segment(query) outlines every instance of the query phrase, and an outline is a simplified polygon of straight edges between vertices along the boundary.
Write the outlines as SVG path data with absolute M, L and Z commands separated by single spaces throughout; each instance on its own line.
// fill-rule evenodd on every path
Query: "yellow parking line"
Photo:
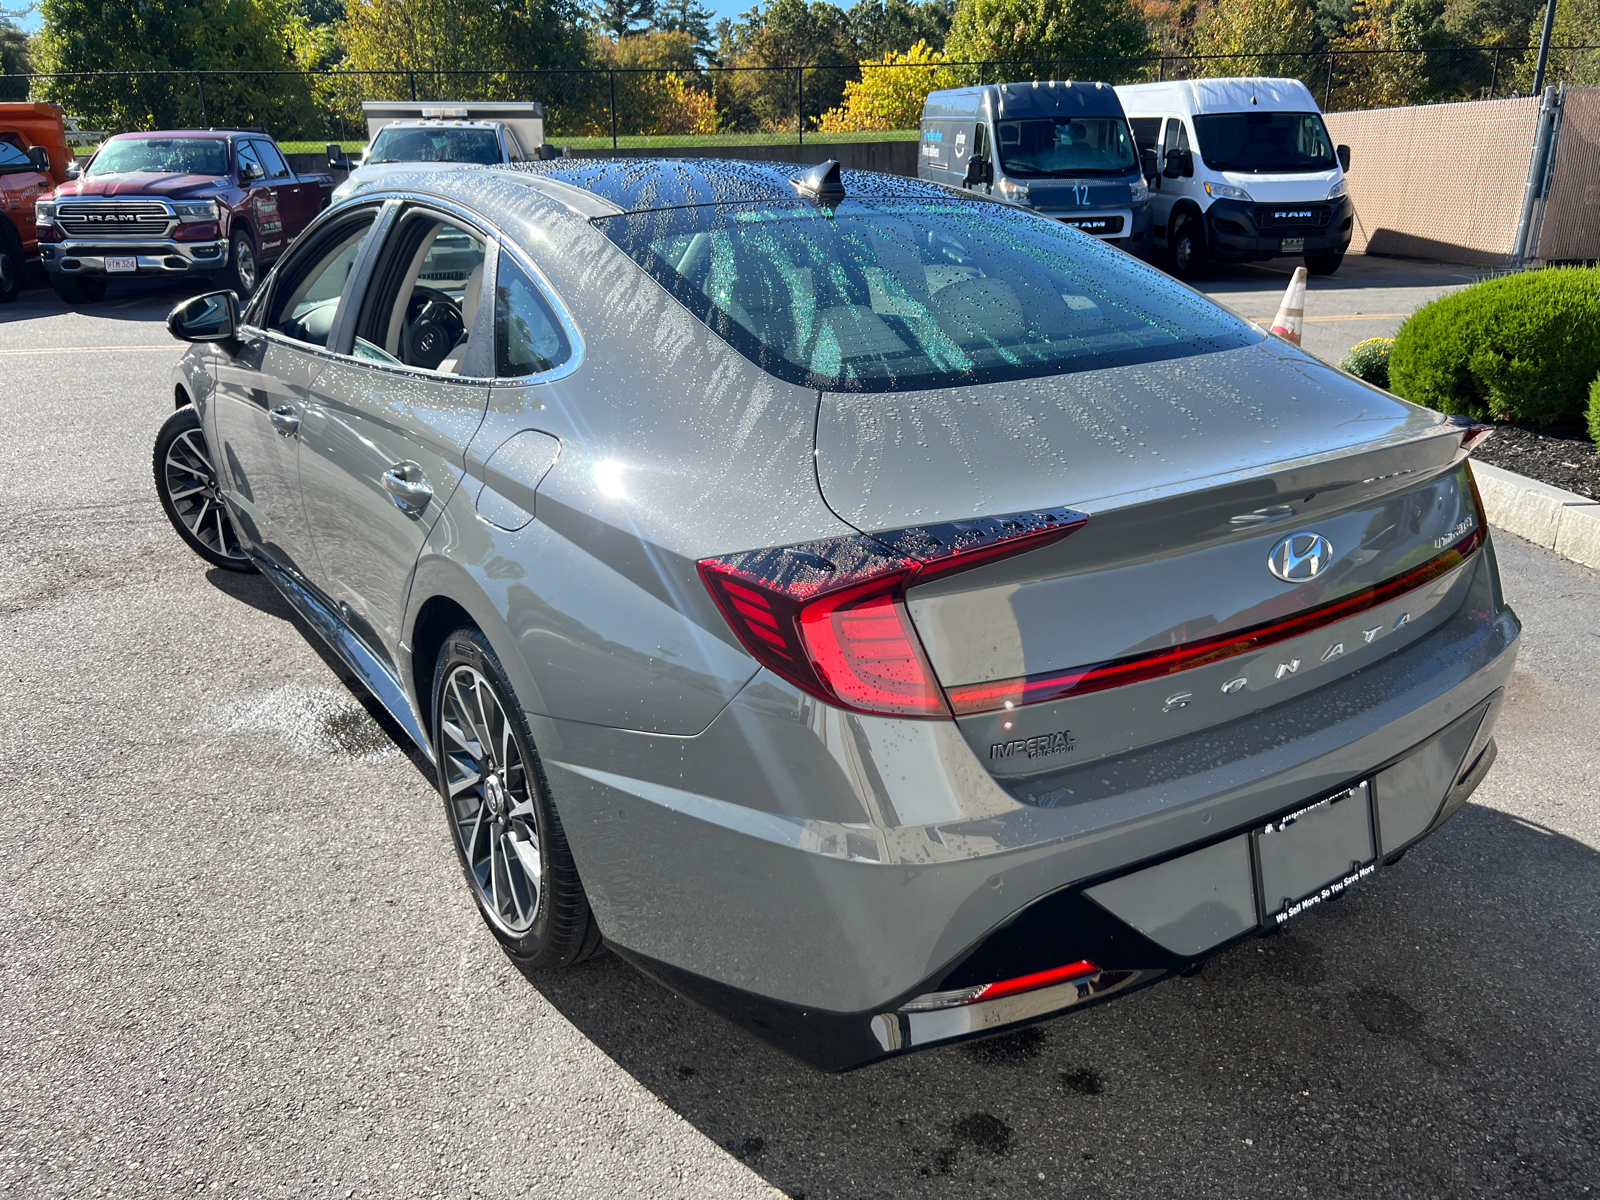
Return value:
M 130 345 L 118 346 L 73 347 L 43 347 L 19 349 L 0 349 L 0 356 L 11 356 L 53 354 L 84 354 L 88 353 L 176 351 L 180 348 L 174 345 Z

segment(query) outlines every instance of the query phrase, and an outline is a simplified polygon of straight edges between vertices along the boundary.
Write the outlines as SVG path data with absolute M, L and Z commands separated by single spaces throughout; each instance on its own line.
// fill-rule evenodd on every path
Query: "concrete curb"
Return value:
M 1481 492 L 1489 524 L 1517 535 L 1588 567 L 1600 568 L 1600 503 L 1474 459 L 1470 465 Z

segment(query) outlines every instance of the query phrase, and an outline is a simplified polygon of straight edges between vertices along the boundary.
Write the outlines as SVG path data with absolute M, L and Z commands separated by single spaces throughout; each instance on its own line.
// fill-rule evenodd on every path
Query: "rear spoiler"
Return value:
M 525 153 L 533 156 L 544 143 L 544 108 L 539 102 L 489 101 L 363 101 L 361 107 L 366 122 L 369 143 L 386 126 L 400 120 L 464 120 L 498 122 L 511 128 Z

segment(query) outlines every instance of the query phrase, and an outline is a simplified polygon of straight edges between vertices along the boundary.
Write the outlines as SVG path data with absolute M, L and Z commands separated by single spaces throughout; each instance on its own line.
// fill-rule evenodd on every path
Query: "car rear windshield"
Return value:
M 1213 169 L 1260 173 L 1309 173 L 1330 170 L 1337 164 L 1331 140 L 1318 112 L 1242 112 L 1198 115 L 1193 119 L 1203 161 Z
M 1101 117 L 1097 118 L 1043 117 L 996 121 L 996 137 L 1002 166 L 1008 175 L 1023 177 L 1073 176 L 1123 174 L 1134 168 L 1136 157 L 1127 122 L 1120 118 Z
M 495 132 L 491 129 L 390 127 L 379 131 L 366 161 L 370 164 L 389 162 L 449 162 L 491 165 L 502 162 L 502 158 Z
M 227 141 L 219 138 L 187 138 L 127 138 L 108 141 L 94 157 L 85 174 L 90 176 L 129 173 L 187 174 L 221 177 L 229 174 Z
M 748 358 L 783 379 L 831 390 L 884 391 L 1023 378 L 1190 356 L 1251 344 L 1264 335 L 1178 283 L 1122 252 L 1045 218 L 990 201 L 954 199 L 844 201 L 833 211 L 802 202 L 689 207 L 634 213 L 597 222 L 611 239 L 711 328 Z

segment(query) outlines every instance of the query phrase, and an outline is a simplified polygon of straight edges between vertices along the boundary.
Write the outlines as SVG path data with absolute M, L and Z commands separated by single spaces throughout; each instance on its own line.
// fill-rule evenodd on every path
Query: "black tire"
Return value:
M 595 954 L 601 940 L 522 711 L 494 651 L 481 631 L 467 626 L 446 637 L 435 664 L 431 725 L 438 763 L 437 782 L 456 850 L 469 890 L 486 925 L 514 960 L 531 970 L 574 965 Z M 530 860 L 537 865 L 537 880 L 527 868 Z
M 1201 277 L 1207 264 L 1204 234 L 1200 221 L 1190 215 L 1179 218 L 1168 242 L 1173 261 L 1173 274 L 1178 278 L 1188 280 Z
M 1342 263 L 1345 251 L 1306 254 L 1305 258 L 1305 265 L 1309 275 L 1320 276 L 1328 276 L 1336 272 Z
M 16 300 L 20 290 L 21 278 L 25 263 L 22 243 L 19 234 L 9 219 L 0 217 L 0 304 L 9 303 Z
M 161 427 L 154 444 L 153 469 L 158 496 L 169 521 L 189 548 L 212 565 L 235 571 L 251 573 L 257 569 L 244 550 L 220 494 L 214 465 L 216 460 L 206 442 L 199 415 L 191 405 L 174 412 Z
M 233 232 L 229 240 L 228 261 L 226 268 L 219 273 L 218 280 L 222 287 L 234 291 L 241 302 L 248 300 L 259 285 L 261 276 L 261 265 L 258 258 L 254 240 L 248 229 L 240 227 Z
M 70 305 L 80 305 L 97 303 L 104 298 L 106 287 L 105 277 L 92 275 L 66 275 L 58 273 L 52 276 L 52 286 L 59 299 Z

